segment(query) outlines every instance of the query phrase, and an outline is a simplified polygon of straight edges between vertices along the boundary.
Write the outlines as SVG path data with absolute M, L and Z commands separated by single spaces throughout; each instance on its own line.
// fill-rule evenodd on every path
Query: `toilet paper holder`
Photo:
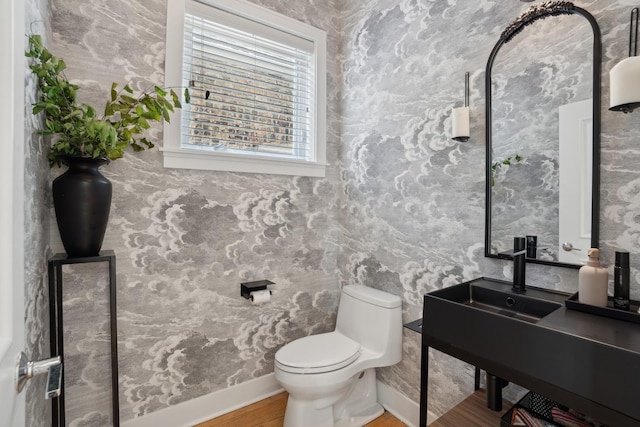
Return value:
M 267 290 L 267 286 L 275 283 L 269 280 L 261 280 L 257 281 L 245 282 L 241 283 L 241 296 L 249 300 L 251 292 L 262 290 Z

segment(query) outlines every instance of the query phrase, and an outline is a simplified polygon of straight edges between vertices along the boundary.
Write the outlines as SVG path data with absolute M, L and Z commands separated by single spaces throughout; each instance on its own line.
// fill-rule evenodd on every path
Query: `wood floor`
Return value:
M 284 392 L 235 411 L 197 425 L 196 427 L 282 427 L 288 394 Z M 405 427 L 407 426 L 386 412 L 380 417 L 365 426 L 368 427 Z
M 429 425 L 429 427 L 476 427 L 501 426 L 501 416 L 511 408 L 512 404 L 503 399 L 502 411 L 493 411 L 486 407 L 486 394 L 484 390 L 478 390 L 462 402 Z
M 282 427 L 288 393 L 284 392 L 235 411 L 197 425 L 196 427 Z M 500 418 L 511 406 L 510 402 L 503 401 L 503 410 L 498 412 L 491 411 L 486 406 L 486 396 L 483 390 L 479 390 L 458 405 L 429 425 L 429 427 L 477 427 L 500 426 Z M 366 427 L 406 427 L 406 425 L 385 411 L 381 417 L 366 425 Z

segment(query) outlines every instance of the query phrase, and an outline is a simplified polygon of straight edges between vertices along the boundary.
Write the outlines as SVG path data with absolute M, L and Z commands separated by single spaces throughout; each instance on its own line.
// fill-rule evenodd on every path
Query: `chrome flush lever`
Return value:
M 60 356 L 55 357 L 38 361 L 29 361 L 24 352 L 21 352 L 16 369 L 15 383 L 17 392 L 20 393 L 27 381 L 37 375 L 47 373 L 48 374 L 45 394 L 45 399 L 49 399 L 60 395 L 62 378 L 62 362 Z
M 562 249 L 567 252 L 574 251 L 580 251 L 582 250 L 578 248 L 574 248 L 572 244 L 568 242 L 564 242 L 562 245 Z

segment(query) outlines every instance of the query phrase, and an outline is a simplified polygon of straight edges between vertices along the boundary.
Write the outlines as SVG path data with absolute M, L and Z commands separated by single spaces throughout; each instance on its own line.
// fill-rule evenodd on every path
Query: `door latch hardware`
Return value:
M 24 387 L 27 381 L 37 375 L 47 373 L 47 382 L 45 392 L 45 398 L 48 399 L 59 396 L 61 391 L 62 377 L 62 361 L 59 355 L 55 357 L 38 361 L 29 361 L 24 352 L 21 352 L 16 369 L 15 383 L 17 392 L 20 393 Z

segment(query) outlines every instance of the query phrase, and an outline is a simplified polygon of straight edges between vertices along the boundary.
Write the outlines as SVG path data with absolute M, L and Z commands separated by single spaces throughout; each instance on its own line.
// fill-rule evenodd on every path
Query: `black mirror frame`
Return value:
M 558 1 L 550 1 L 532 7 L 526 11 L 515 20 L 504 30 L 489 57 L 486 68 L 485 79 L 486 114 L 485 118 L 486 146 L 486 193 L 485 228 L 485 257 L 503 259 L 511 259 L 510 257 L 490 253 L 491 235 L 491 173 L 492 149 L 491 74 L 494 60 L 502 45 L 507 43 L 527 26 L 539 19 L 543 19 L 550 16 L 578 14 L 587 19 L 593 31 L 593 113 L 592 140 L 593 144 L 592 171 L 592 200 L 591 247 L 595 248 L 599 247 L 600 178 L 601 96 L 601 35 L 599 26 L 593 16 L 586 10 L 576 6 L 572 2 Z M 528 257 L 526 262 L 577 269 L 582 265 L 565 263 L 556 261 L 547 261 Z

